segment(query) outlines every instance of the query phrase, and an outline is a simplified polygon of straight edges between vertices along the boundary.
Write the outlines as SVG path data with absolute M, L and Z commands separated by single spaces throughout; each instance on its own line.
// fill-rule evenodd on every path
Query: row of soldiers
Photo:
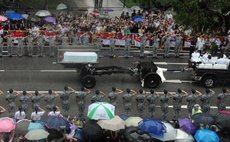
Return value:
M 200 93 L 200 92 L 193 89 L 191 90 L 191 94 L 189 95 L 184 91 L 178 88 L 176 93 L 171 93 L 166 90 L 162 93 L 155 92 L 151 88 L 150 92 L 145 92 L 141 88 L 138 93 L 131 89 L 127 88 L 125 93 L 122 95 L 124 110 L 128 116 L 133 107 L 132 106 L 132 98 L 135 96 L 136 105 L 138 113 L 142 115 L 145 109 L 145 100 L 148 104 L 148 111 L 151 117 L 154 117 L 155 113 L 156 105 L 158 97 L 160 102 L 160 107 L 162 111 L 162 118 L 165 119 L 167 118 L 169 103 L 169 99 L 172 98 L 173 100 L 174 118 L 179 118 L 180 114 L 182 103 L 183 98 L 186 98 L 187 104 L 187 108 L 190 115 L 192 114 L 192 110 L 195 104 L 197 104 L 198 99 L 200 99 L 202 111 L 205 113 L 209 113 L 210 109 L 210 100 L 214 93 L 215 92 L 209 89 L 206 89 L 204 94 Z M 28 104 L 31 99 L 33 109 L 34 107 L 40 107 L 40 102 L 43 97 L 46 104 L 45 108 L 49 111 L 52 111 L 52 109 L 55 105 L 55 98 L 59 96 L 61 101 L 61 107 L 64 111 L 64 115 L 68 115 L 70 107 L 69 100 L 71 94 L 74 94 L 76 98 L 76 102 L 79 110 L 79 117 L 83 119 L 86 105 L 86 98 L 87 94 L 90 94 L 90 90 L 86 89 L 83 87 L 78 91 L 76 91 L 70 87 L 64 85 L 64 90 L 60 95 L 56 93 L 51 90 L 48 91 L 48 95 L 42 94 L 37 91 L 35 91 L 34 95 L 29 94 L 25 91 L 22 92 L 23 95 L 20 96 L 19 100 L 21 104 L 21 108 L 26 112 L 28 112 Z M 16 108 L 16 103 L 15 105 L 16 98 L 19 94 L 14 93 L 13 89 L 10 89 L 7 93 L 6 98 L 5 98 L 8 104 L 8 111 L 12 117 Z M 221 93 L 217 96 L 217 106 L 219 110 L 224 110 L 226 106 L 226 97 L 229 96 L 229 92 L 224 88 Z M 109 102 L 116 107 L 119 105 L 117 103 L 119 94 L 123 93 L 123 91 L 112 86 L 112 91 L 108 95 Z M 97 102 L 101 102 L 106 95 L 106 94 L 99 90 L 96 90 L 94 94 L 91 99 L 91 103 Z

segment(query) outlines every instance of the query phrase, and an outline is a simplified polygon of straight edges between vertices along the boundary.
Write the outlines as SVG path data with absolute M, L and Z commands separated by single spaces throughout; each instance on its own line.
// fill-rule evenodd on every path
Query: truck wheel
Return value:
M 145 75 L 144 78 L 144 86 L 148 88 L 154 88 L 158 87 L 161 81 L 160 77 L 156 74 L 152 73 L 149 73 Z
M 96 80 L 94 76 L 92 75 L 87 75 L 83 77 L 82 77 L 81 81 L 83 86 L 89 89 L 95 87 L 96 83 Z
M 205 87 L 211 88 L 215 86 L 215 78 L 212 76 L 208 76 L 203 79 L 203 83 Z

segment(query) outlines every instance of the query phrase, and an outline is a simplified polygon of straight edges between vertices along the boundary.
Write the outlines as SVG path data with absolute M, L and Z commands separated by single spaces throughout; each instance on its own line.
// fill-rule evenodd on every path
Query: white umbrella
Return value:
M 175 140 L 176 138 L 176 130 L 171 124 L 164 122 L 162 123 L 165 125 L 166 131 L 163 135 L 163 137 L 161 136 L 157 136 L 153 135 L 153 137 L 162 141 L 166 141 Z
M 117 130 L 125 129 L 125 124 L 124 120 L 123 120 L 118 116 L 116 115 L 115 117 L 110 120 L 101 120 L 97 122 L 99 126 L 103 129 L 114 131 L 119 131 Z
M 175 142 L 194 142 L 194 139 L 192 135 L 190 135 L 187 133 L 179 129 L 176 129 L 176 133 L 177 133 Z
M 36 12 L 35 15 L 40 16 L 38 17 L 43 17 L 50 16 L 52 14 L 47 10 L 40 10 Z
M 61 3 L 57 5 L 56 10 L 63 10 L 67 9 L 67 5 L 63 3 Z
M 130 126 L 137 127 L 139 122 L 143 120 L 142 118 L 138 117 L 130 117 L 126 119 L 125 122 L 126 127 L 132 127 Z
M 115 110 L 115 106 L 112 105 L 106 102 L 96 102 L 94 103 L 90 105 L 89 104 L 88 110 L 87 117 L 92 120 L 105 120 L 112 119 L 114 116 Z
M 138 11 L 139 10 L 143 10 L 138 6 L 132 6 L 130 9 Z
M 27 14 L 22 14 L 22 16 L 24 19 L 28 19 L 29 15 Z

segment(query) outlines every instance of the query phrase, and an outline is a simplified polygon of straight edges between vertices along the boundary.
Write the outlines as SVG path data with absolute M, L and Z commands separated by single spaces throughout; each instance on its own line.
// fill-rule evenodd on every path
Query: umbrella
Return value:
M 50 15 L 52 14 L 47 10 L 40 10 L 36 12 L 35 15 L 41 17 L 51 16 Z
M 29 15 L 27 14 L 22 14 L 22 16 L 24 19 L 28 19 Z
M 84 140 L 88 141 L 93 140 L 95 141 L 100 139 L 103 135 L 103 131 L 101 127 L 95 122 L 97 121 L 91 120 L 87 122 L 86 122 L 83 127 L 82 130 L 82 136 Z
M 36 129 L 44 129 L 44 127 L 41 123 L 37 122 L 30 122 L 28 127 L 28 131 L 30 131 Z
M 138 124 L 139 129 L 143 130 L 143 131 L 148 133 L 152 135 L 159 136 L 163 136 L 163 135 L 165 131 L 165 127 L 164 125 L 160 120 L 156 119 L 143 119 L 140 123 L 139 121 L 139 126 Z
M 10 14 L 6 14 L 6 18 L 7 17 L 11 20 L 20 21 L 18 20 L 23 20 L 24 19 L 22 15 L 18 13 L 8 13 Z
M 64 117 L 58 116 L 48 116 L 48 117 L 45 122 L 45 126 L 49 129 L 55 129 L 57 130 L 64 129 L 66 130 L 70 128 L 70 124 L 69 123 Z
M 115 108 L 116 107 L 106 102 L 96 102 L 92 104 L 88 107 L 88 112 L 87 117 L 90 119 L 98 120 L 103 119 L 112 119 L 114 116 Z
M 188 133 L 185 132 L 179 129 L 176 129 L 176 138 L 175 142 L 193 142 L 194 140 L 193 136 L 188 134 Z
M 166 131 L 163 135 L 163 136 L 156 135 L 152 134 L 150 135 L 154 138 L 162 141 L 168 141 L 177 139 L 176 138 L 176 130 L 171 124 L 164 122 L 163 123 L 166 129 Z
M 11 118 L 7 117 L 2 117 L 4 118 L 0 118 L 0 133 L 5 132 L 10 132 L 15 129 L 16 125 L 15 121 Z
M 0 23 L 8 20 L 7 17 L 0 15 Z
M 191 116 L 193 117 L 191 117 L 195 124 L 199 124 L 210 125 L 214 123 L 214 119 L 212 115 L 211 114 L 203 113 L 200 113 L 196 114 Z
M 35 140 L 39 140 L 46 139 L 48 137 L 49 133 L 43 129 L 36 129 L 29 131 L 25 136 L 25 138 L 28 140 L 33 140 L 31 141 Z
M 9 10 L 5 11 L 5 14 L 15 13 L 15 11 L 13 10 Z
M 67 9 L 67 5 L 63 3 L 61 3 L 57 5 L 56 10 L 63 10 Z
M 138 11 L 139 10 L 143 10 L 138 6 L 133 6 L 129 9 Z
M 216 126 L 223 130 L 225 130 L 230 131 L 230 115 L 226 113 L 219 112 L 215 118 L 215 122 Z
M 197 130 L 197 132 L 195 134 L 194 138 L 195 138 L 197 142 L 219 142 L 219 138 L 217 134 L 215 134 L 217 133 L 208 129 L 199 129 L 201 130 Z
M 195 127 L 190 119 L 186 118 L 179 118 L 178 120 L 180 128 L 181 129 L 189 134 L 194 134 L 196 130 Z
M 101 125 L 102 130 L 103 129 L 114 131 L 117 131 L 125 128 L 125 124 L 124 120 L 123 120 L 118 116 L 113 116 L 115 117 L 109 120 L 101 120 L 97 122 L 100 127 Z
M 144 17 L 142 16 L 134 16 L 132 19 L 132 21 L 137 22 L 143 22 L 144 21 Z
M 49 16 L 43 19 L 46 20 L 44 21 L 51 23 L 56 23 L 56 19 L 53 17 Z
M 16 134 L 20 135 L 24 135 L 23 136 L 28 132 L 28 128 L 31 121 L 27 119 L 21 119 L 23 120 L 19 120 L 16 124 L 16 129 L 15 130 Z
M 134 140 L 138 141 L 141 141 L 149 139 L 151 139 L 150 135 L 149 135 L 146 133 L 142 131 L 136 127 L 134 127 L 130 126 L 132 127 L 127 127 L 124 132 L 124 135 L 127 140 L 132 141 L 136 141 Z
M 126 119 L 125 122 L 126 127 L 128 127 L 132 126 L 137 127 L 139 122 L 143 120 L 142 118 L 138 117 L 130 117 Z
M 39 17 L 35 16 L 29 16 L 29 18 L 27 18 L 31 21 L 36 22 L 42 21 L 41 20 Z
M 123 114 L 119 115 L 120 118 L 125 121 L 128 117 L 126 114 Z

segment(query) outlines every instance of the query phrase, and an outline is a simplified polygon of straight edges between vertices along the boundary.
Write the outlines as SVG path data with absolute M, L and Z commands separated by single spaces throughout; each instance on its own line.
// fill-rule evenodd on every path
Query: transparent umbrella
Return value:
M 51 15 L 50 11 L 46 10 L 40 10 L 36 12 L 35 15 L 40 17 L 44 17 L 49 16 Z

